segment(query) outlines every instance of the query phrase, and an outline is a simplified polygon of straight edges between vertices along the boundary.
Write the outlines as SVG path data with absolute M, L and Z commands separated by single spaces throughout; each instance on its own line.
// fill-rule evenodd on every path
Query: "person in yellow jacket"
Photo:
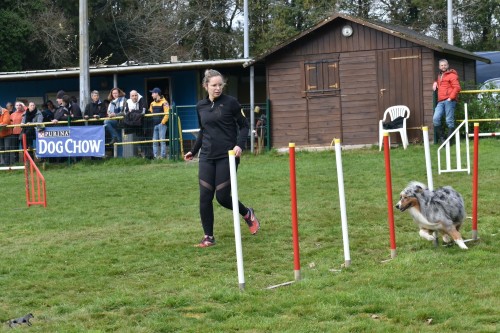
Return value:
M 165 140 L 167 133 L 167 124 L 169 117 L 169 104 L 167 100 L 161 94 L 161 88 L 154 88 L 153 90 L 149 90 L 153 99 L 151 103 L 148 111 L 153 114 L 156 113 L 161 113 L 165 114 L 163 117 L 157 116 L 150 117 L 152 123 L 153 131 L 153 140 Z M 158 142 L 153 142 L 153 154 L 155 159 L 161 159 L 166 158 L 166 141 L 161 141 L 159 145 Z M 157 150 L 160 145 L 160 152 Z

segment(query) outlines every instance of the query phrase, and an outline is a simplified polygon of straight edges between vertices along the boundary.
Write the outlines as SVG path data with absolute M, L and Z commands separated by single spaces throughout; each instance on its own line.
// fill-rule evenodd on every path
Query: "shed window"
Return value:
M 321 60 L 319 61 L 308 62 L 304 63 L 305 81 L 305 90 L 307 94 L 337 93 L 340 89 L 339 70 L 339 60 Z

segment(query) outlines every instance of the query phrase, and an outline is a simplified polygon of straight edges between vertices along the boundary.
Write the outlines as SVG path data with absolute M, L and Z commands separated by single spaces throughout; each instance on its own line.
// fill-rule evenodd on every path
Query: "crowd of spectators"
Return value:
M 36 131 L 42 131 L 48 126 L 73 126 L 100 125 L 105 127 L 105 143 L 108 151 L 113 151 L 115 143 L 123 142 L 123 134 L 133 135 L 133 141 L 149 141 L 138 145 L 137 155 L 149 159 L 159 159 L 166 158 L 167 146 L 166 141 L 168 130 L 167 124 L 169 117 L 169 103 L 158 87 L 150 91 L 153 101 L 148 107 L 146 99 L 135 90 L 130 91 L 128 99 L 124 90 L 114 87 L 109 93 L 107 99 L 101 100 L 99 91 L 95 90 L 91 92 L 89 101 L 82 112 L 76 97 L 67 95 L 65 91 L 61 90 L 57 92 L 55 104 L 51 99 L 38 106 L 34 101 L 20 101 L 6 103 L 5 107 L 0 107 L 0 165 L 10 166 L 20 162 L 20 153 L 22 149 L 22 137 L 25 133 L 28 151 L 36 151 Z M 118 157 L 122 157 L 122 146 L 118 145 Z M 148 114 L 157 114 L 159 116 L 143 117 Z

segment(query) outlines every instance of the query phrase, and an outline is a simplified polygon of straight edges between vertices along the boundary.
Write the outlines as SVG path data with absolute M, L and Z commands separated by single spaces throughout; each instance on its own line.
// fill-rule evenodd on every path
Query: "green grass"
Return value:
M 345 269 L 334 152 L 297 152 L 296 167 L 302 282 L 268 291 L 266 287 L 294 279 L 289 186 L 289 160 L 287 154 L 270 153 L 258 156 L 244 155 L 238 173 L 239 195 L 242 202 L 253 207 L 262 222 L 260 234 L 252 237 L 242 223 L 242 237 L 246 288 L 241 292 L 238 287 L 232 213 L 215 204 L 217 246 L 205 250 L 192 247 L 202 238 L 198 208 L 197 163 L 126 160 L 86 161 L 70 166 L 49 165 L 43 173 L 47 181 L 48 207 L 26 207 L 23 175 L 20 171 L 0 173 L 2 207 L 0 221 L 0 331 L 10 331 L 4 321 L 31 312 L 35 315 L 31 332 L 498 332 L 500 303 L 497 199 L 500 180 L 500 145 L 497 139 L 484 139 L 480 144 L 479 201 L 479 242 L 469 244 L 470 250 L 464 251 L 455 246 L 434 248 L 432 243 L 419 238 L 418 230 L 407 213 L 395 212 L 397 258 L 384 263 L 390 256 L 384 159 L 378 149 L 347 150 L 342 153 L 352 265 Z M 391 162 L 394 204 L 400 191 L 411 180 L 427 181 L 423 146 L 411 145 L 408 150 L 391 149 Z M 462 172 L 438 175 L 434 170 L 434 186 L 452 185 L 464 196 L 467 212 L 470 217 L 472 201 L 472 176 Z M 471 238 L 471 223 L 469 218 L 463 228 L 464 238 Z M 436 146 L 432 146 L 433 169 L 437 171 Z

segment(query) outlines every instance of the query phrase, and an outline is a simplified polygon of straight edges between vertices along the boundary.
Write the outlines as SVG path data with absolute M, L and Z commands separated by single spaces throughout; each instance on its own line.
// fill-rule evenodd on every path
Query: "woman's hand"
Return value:
M 186 153 L 184 156 L 184 160 L 187 161 L 192 160 L 193 158 L 193 154 L 190 152 Z
M 242 149 L 238 146 L 235 146 L 233 149 L 234 153 L 235 151 L 235 156 L 238 157 L 240 157 L 242 153 Z

